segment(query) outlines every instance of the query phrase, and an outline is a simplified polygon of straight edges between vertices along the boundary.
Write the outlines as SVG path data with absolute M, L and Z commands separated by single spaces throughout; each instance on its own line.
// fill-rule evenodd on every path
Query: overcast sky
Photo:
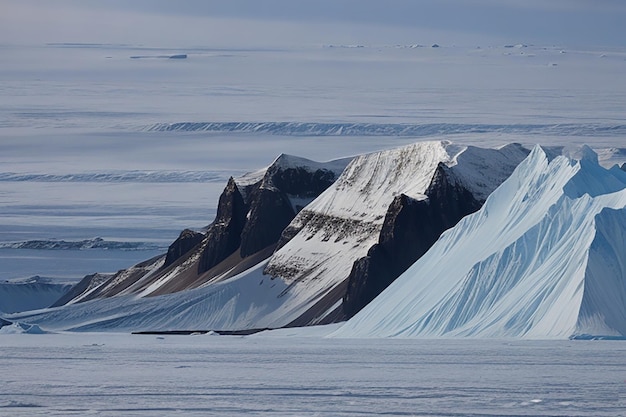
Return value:
M 383 44 L 436 42 L 463 45 L 506 42 L 555 44 L 567 46 L 626 46 L 626 1 L 618 0 L 371 0 L 153 0 L 0 0 L 0 43 L 9 44 L 60 42 L 93 42 L 143 44 L 155 46 L 190 46 L 239 47 L 305 45 L 337 43 Z

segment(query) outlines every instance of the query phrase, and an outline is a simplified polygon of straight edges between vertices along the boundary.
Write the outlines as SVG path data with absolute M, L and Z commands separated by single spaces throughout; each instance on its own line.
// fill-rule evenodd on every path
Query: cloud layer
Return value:
M 61 0 L 53 2 L 40 0 L 4 0 L 0 17 L 0 38 L 6 43 L 76 42 L 133 43 L 179 45 L 192 43 L 219 46 L 278 46 L 298 44 L 349 43 L 402 43 L 434 41 L 468 45 L 488 39 L 494 42 L 532 42 L 572 46 L 589 45 L 622 46 L 626 43 L 626 7 L 623 2 L 614 0 L 497 1 L 491 0 L 462 1 L 458 0 L 396 0 L 382 1 L 364 0 L 304 1 L 282 0 L 232 0 L 227 2 L 212 0 L 188 0 L 175 2 L 163 0 L 106 1 L 86 0 Z

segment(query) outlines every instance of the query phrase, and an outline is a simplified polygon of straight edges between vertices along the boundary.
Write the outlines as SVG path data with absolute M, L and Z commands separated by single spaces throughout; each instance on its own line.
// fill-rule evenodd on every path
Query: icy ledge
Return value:
M 538 145 L 528 157 L 488 199 L 481 210 L 465 218 L 454 228 L 446 232 L 430 250 L 369 305 L 332 335 L 338 337 L 463 337 L 492 338 L 507 337 L 545 339 L 552 338 L 625 338 L 626 331 L 626 173 L 616 167 L 608 170 L 598 165 L 597 155 L 587 148 L 578 161 L 561 156 L 552 158 Z

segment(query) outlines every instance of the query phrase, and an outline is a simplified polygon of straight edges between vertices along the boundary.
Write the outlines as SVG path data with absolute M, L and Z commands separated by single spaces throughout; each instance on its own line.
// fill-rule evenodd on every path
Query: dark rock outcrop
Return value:
M 177 239 L 169 246 L 163 268 L 167 267 L 183 256 L 200 243 L 202 242 L 205 237 L 203 233 L 196 232 L 189 229 L 184 229 Z
M 274 187 L 289 195 L 302 197 L 315 198 L 330 186 L 337 179 L 337 173 L 324 169 L 318 169 L 312 172 L 302 167 L 296 167 L 287 169 L 271 168 L 268 170 L 268 174 Z
M 1 318 L 0 319 L 0 328 L 2 328 L 2 327 L 11 325 L 12 323 L 8 321 Z
M 226 279 L 268 258 L 273 252 L 284 228 L 290 223 L 299 210 L 333 183 L 348 163 L 349 159 L 335 161 L 325 164 L 281 154 L 265 172 L 249 174 L 238 179 L 230 178 L 219 199 L 215 220 L 202 233 L 185 229 L 170 246 L 167 253 L 110 275 L 95 274 L 86 277 L 72 288 L 68 294 L 55 302 L 56 306 L 125 294 L 141 294 L 147 296 L 167 294 L 198 287 L 211 282 Z M 156 281 L 160 284 L 151 288 Z
M 245 185 L 241 192 L 235 180 L 231 178 L 219 201 L 218 212 L 215 221 L 209 226 L 204 241 L 204 246 L 197 272 L 201 274 L 212 268 L 238 250 L 241 258 L 245 258 L 276 244 L 284 230 L 303 207 L 319 195 L 335 181 L 340 172 L 322 168 L 312 169 L 308 167 L 294 165 L 289 156 L 281 155 L 267 170 L 263 176 L 256 183 Z
M 348 318 L 352 317 L 379 294 L 430 248 L 444 231 L 453 226 L 463 217 L 478 210 L 484 202 L 476 200 L 472 193 L 463 187 L 456 179 L 448 167 L 440 163 L 435 172 L 429 188 L 425 191 L 426 199 L 416 200 L 403 194 L 396 196 L 388 209 L 379 237 L 378 243 L 371 247 L 366 256 L 355 261 L 348 280 L 348 287 L 343 300 L 344 315 Z
M 248 207 L 234 179 L 231 177 L 228 182 L 226 187 L 220 196 L 215 220 L 209 227 L 204 240 L 205 246 L 201 256 L 197 272 L 202 273 L 210 269 L 222 261 L 239 248 L 241 241 L 241 234 L 246 222 L 246 216 L 248 211 Z
M 622 170 L 625 171 L 626 171 L 626 163 L 623 163 L 621 167 Z
M 248 218 L 241 235 L 241 240 L 240 255 L 245 258 L 259 251 L 268 246 L 276 243 L 279 239 L 283 230 L 289 224 L 296 214 L 286 195 L 278 189 L 262 188 L 256 193 L 256 197 L 251 207 Z
M 241 256 L 246 257 L 282 240 L 280 247 L 285 243 L 285 237 L 281 235 L 285 229 L 302 208 L 325 190 L 336 180 L 338 173 L 325 169 L 308 170 L 303 167 L 293 167 L 285 168 L 280 165 L 280 156 L 276 163 L 269 168 L 260 185 L 259 189 L 253 194 L 254 198 L 250 204 L 251 208 L 246 225 L 243 231 L 241 245 Z

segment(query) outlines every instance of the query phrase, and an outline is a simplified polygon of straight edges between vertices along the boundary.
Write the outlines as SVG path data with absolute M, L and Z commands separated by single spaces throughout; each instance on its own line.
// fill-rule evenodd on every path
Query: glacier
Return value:
M 453 228 L 444 233 L 432 248 L 371 303 L 334 333 L 330 337 L 354 337 L 445 338 L 456 337 L 554 339 L 577 338 L 626 338 L 626 173 L 617 166 L 607 170 L 599 165 L 597 154 L 585 147 L 579 160 L 557 155 L 537 145 L 528 157 L 500 187 L 493 192 L 479 211 L 466 217 Z

